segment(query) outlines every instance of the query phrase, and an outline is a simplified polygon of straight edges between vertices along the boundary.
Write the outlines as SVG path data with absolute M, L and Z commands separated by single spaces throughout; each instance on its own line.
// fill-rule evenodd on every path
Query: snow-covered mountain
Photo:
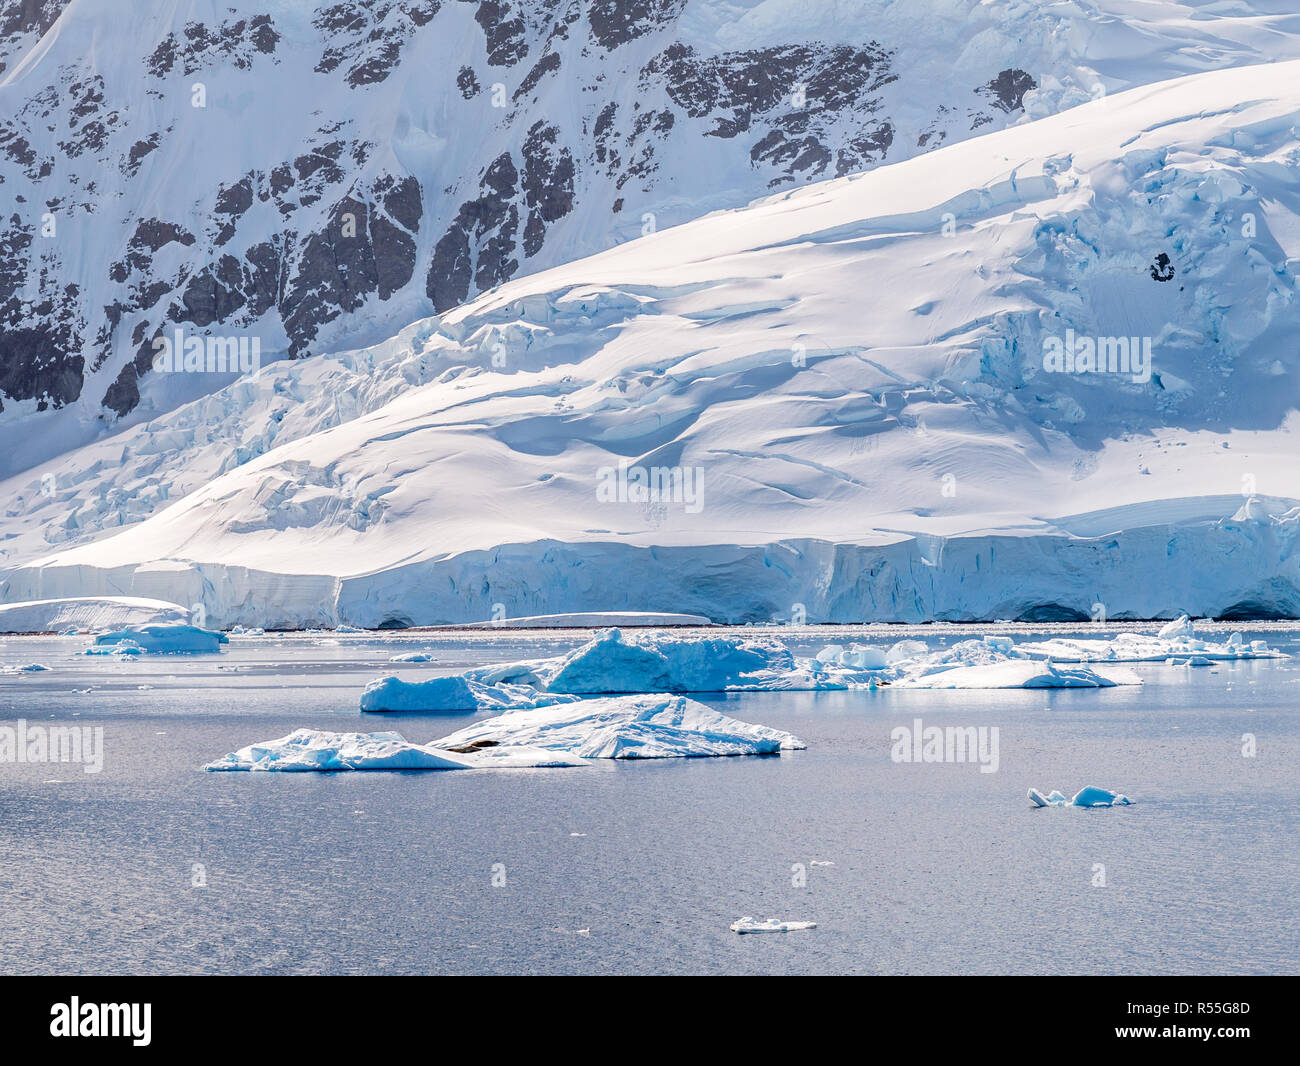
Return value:
M 731 621 L 800 617 L 826 621 L 1300 613 L 1300 472 L 1295 461 L 1300 348 L 1300 61 L 1225 69 L 1135 89 L 861 173 L 782 193 L 746 209 L 720 212 L 509 283 L 366 349 L 276 365 L 219 393 L 8 481 L 6 600 L 123 593 L 200 604 L 217 623 L 396 625 L 598 609 L 682 610 Z
M 260 0 L 0 0 L 0 216 L 9 222 L 0 233 L 0 474 L 31 470 L 69 449 L 164 413 L 229 383 L 233 374 L 157 374 L 155 341 L 176 331 L 258 343 L 261 361 L 375 344 L 405 325 L 502 283 L 764 194 L 889 163 L 1111 92 L 1193 71 L 1300 56 L 1300 18 L 1279 2 L 1242 5 L 1164 0 L 907 0 Z

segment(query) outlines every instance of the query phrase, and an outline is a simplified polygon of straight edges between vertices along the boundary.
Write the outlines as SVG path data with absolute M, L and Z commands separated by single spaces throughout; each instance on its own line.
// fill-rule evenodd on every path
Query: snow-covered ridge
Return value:
M 1300 18 L 1265 2 L 1229 6 L 1196 0 L 1102 0 L 1087 5 L 1031 0 L 813 0 L 371 0 L 141 4 L 0 0 L 0 216 L 8 220 L 0 254 L 0 473 L 33 469 L 74 446 L 164 413 L 229 381 L 229 374 L 157 374 L 151 342 L 179 327 L 192 336 L 258 340 L 262 360 L 372 344 L 407 322 L 512 279 L 772 191 L 872 167 L 1181 73 L 1300 57 Z
M 519 273 L 542 269 L 718 207 L 739 205 L 772 189 L 861 169 L 1016 120 L 1035 78 L 1009 61 L 1026 33 L 1037 45 L 1036 61 L 1062 85 L 1037 106 L 1091 84 L 1041 18 L 1023 10 L 1006 31 L 976 3 L 962 4 L 943 41 L 916 47 L 908 23 L 877 2 L 823 21 L 815 35 L 792 26 L 788 0 L 763 0 L 742 13 L 717 0 L 349 0 L 324 2 L 134 5 L 0 2 L 0 212 L 10 223 L 0 243 L 0 317 L 5 368 L 0 375 L 0 471 L 24 469 L 126 417 L 139 420 L 212 390 L 228 376 L 156 374 L 151 342 L 170 333 L 255 338 L 265 360 L 377 342 L 397 323 L 450 307 Z M 984 42 L 953 59 L 948 46 L 982 30 Z M 18 429 L 15 421 L 46 427 L 40 439 Z
M 90 547 L 62 551 L 6 574 L 6 599 L 121 591 L 204 605 L 214 624 L 430 624 L 600 609 L 693 612 L 721 621 L 1022 618 L 1028 620 L 1299 613 L 1295 448 L 1297 300 L 1300 64 L 1227 70 L 1133 91 L 898 164 L 722 213 L 505 286 L 368 354 L 335 363 L 330 373 L 374 378 L 359 394 L 390 400 L 344 422 L 329 409 L 344 392 L 309 366 L 267 373 L 171 460 L 168 475 L 202 484 L 198 469 L 231 462 L 229 448 L 200 445 L 295 417 L 272 398 L 282 389 L 313 395 L 327 425 L 238 465 L 152 518 Z M 11 546 L 34 559 L 33 522 L 131 496 L 141 470 L 127 453 L 118 469 L 68 458 L 72 488 L 37 501 L 39 482 L 23 486 Z M 1071 337 L 1149 339 L 1155 353 L 1149 374 L 1050 372 L 1047 343 Z M 674 472 L 699 498 L 640 499 L 628 487 L 650 470 Z M 897 299 L 900 276 L 915 298 Z

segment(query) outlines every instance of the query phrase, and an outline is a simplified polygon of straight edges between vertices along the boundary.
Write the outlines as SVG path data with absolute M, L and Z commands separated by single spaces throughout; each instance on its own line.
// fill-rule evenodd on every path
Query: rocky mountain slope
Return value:
M 497 285 L 760 195 L 889 163 L 1133 85 L 1193 70 L 1291 56 L 1296 16 L 1263 6 L 1206 20 L 1195 4 L 1115 0 L 1103 5 L 963 0 L 908 3 L 685 0 L 183 0 L 124 6 L 86 0 L 0 1 L 0 305 L 0 474 L 34 469 L 66 450 L 167 412 L 230 383 L 233 373 L 158 374 L 157 339 L 183 334 L 256 342 L 261 363 L 377 343 L 404 323 L 454 306 Z

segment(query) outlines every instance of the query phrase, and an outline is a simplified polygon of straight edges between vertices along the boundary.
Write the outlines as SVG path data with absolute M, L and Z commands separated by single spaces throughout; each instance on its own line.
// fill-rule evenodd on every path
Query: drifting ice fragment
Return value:
M 798 931 L 816 928 L 816 922 L 800 921 L 781 921 L 774 918 L 770 918 L 764 921 L 757 921 L 751 917 L 746 916 L 731 924 L 730 929 L 739 934 Z
M 1037 789 L 1028 789 L 1028 798 L 1036 807 L 1060 807 L 1071 806 L 1087 808 L 1105 808 L 1131 805 L 1132 801 L 1124 795 L 1093 786 L 1085 786 L 1069 800 L 1060 792 L 1055 790 L 1045 797 Z

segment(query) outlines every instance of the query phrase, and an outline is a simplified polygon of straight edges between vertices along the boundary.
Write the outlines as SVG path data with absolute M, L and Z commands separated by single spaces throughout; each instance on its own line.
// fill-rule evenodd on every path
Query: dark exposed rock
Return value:
M 463 98 L 467 100 L 471 99 L 481 91 L 480 85 L 472 68 L 468 66 L 462 66 L 457 77 L 457 84 Z
M 544 75 L 559 70 L 561 63 L 560 56 L 556 53 L 548 53 L 539 60 L 521 83 L 514 95 L 515 100 L 525 97 L 534 90 Z
M 985 86 L 976 91 L 990 97 L 998 108 L 1006 113 L 1023 109 L 1023 98 L 1026 93 L 1037 88 L 1037 82 L 1029 73 L 1018 69 L 1008 69 L 1002 71 Z
M 509 0 L 481 0 L 475 14 L 475 19 L 483 30 L 486 38 L 489 63 L 495 66 L 513 65 L 526 56 L 528 52 L 526 25 L 516 10 L 518 4 Z
M 593 0 L 589 12 L 591 32 L 595 41 L 606 49 L 611 50 L 638 37 L 667 27 L 676 20 L 685 7 L 686 0 Z
M 487 288 L 509 279 L 519 266 L 511 256 L 518 224 L 519 209 L 514 202 L 519 194 L 519 174 L 509 153 L 502 153 L 486 170 L 480 184 L 480 196 L 462 204 L 452 225 L 438 242 L 426 280 L 426 293 L 440 312 L 463 301 L 469 293 L 472 278 L 480 288 Z M 477 258 L 477 271 L 472 249 L 482 246 Z
M 416 31 L 434 18 L 441 6 L 440 0 L 372 0 L 366 3 L 337 3 L 319 10 L 313 18 L 313 23 L 331 43 L 325 49 L 315 68 L 318 73 L 329 73 L 342 67 L 346 83 L 353 89 L 383 82 L 399 64 L 403 50 Z

